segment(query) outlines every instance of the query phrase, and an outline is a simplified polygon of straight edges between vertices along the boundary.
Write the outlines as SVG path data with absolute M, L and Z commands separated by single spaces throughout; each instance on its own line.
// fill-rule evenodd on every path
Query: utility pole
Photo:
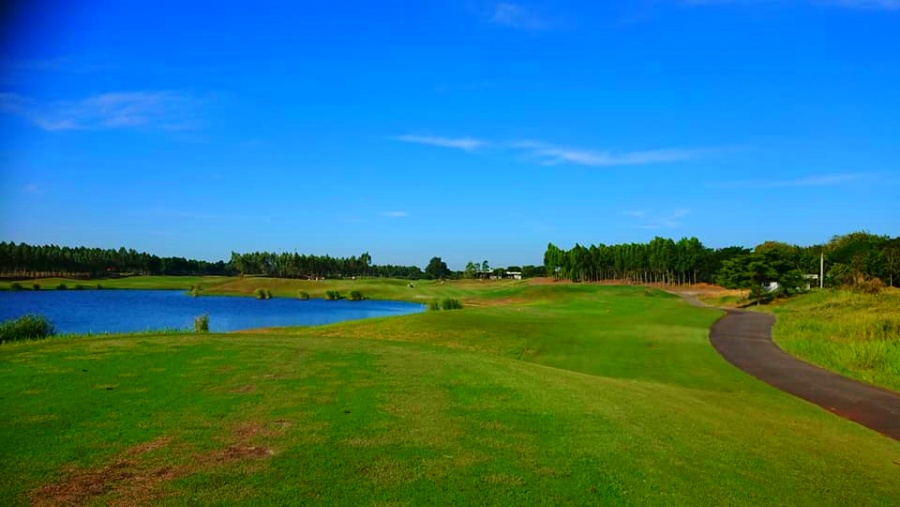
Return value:
M 824 252 L 820 252 L 820 270 L 819 281 L 820 289 L 822 289 L 824 285 Z

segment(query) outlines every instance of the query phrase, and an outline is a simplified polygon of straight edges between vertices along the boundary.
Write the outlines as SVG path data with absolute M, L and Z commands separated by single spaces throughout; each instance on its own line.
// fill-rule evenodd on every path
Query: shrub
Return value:
M 364 298 L 363 294 L 359 291 L 358 290 L 354 290 L 350 292 L 349 300 L 354 301 L 360 301 L 364 299 Z
M 40 284 L 33 284 L 32 287 L 33 290 L 37 291 L 41 290 L 41 288 Z
M 884 286 L 883 282 L 878 278 L 874 278 L 870 280 L 863 280 L 857 283 L 853 288 L 854 292 L 859 292 L 867 294 L 879 294 L 882 290 Z
M 15 319 L 0 323 L 0 343 L 15 341 L 40 339 L 49 337 L 55 335 L 55 329 L 51 322 L 43 316 L 30 314 Z
M 201 288 L 192 286 L 189 292 L 189 294 L 193 297 L 198 297 L 202 294 L 200 292 Z
M 204 314 L 194 318 L 194 329 L 196 333 L 209 333 L 209 314 Z
M 103 288 L 103 287 L 100 283 L 96 284 L 96 289 L 98 290 L 102 290 Z
M 444 310 L 453 310 L 462 309 L 463 305 L 457 300 L 452 298 L 444 298 L 441 302 L 441 308 Z
M 431 301 L 428 304 L 428 310 L 431 311 L 440 311 L 441 309 L 440 301 L 436 299 Z
M 81 284 L 76 284 L 74 288 L 76 289 L 74 290 L 83 290 L 85 287 Z
M 272 294 L 268 289 L 262 288 L 257 288 L 254 292 L 256 299 L 267 300 L 272 298 Z
M 21 284 L 17 282 L 15 282 L 10 285 L 10 290 L 17 291 L 23 290 L 23 288 Z
M 63 283 L 61 283 L 57 285 L 56 290 L 66 290 L 69 288 Z
M 339 291 L 335 290 L 327 290 L 326 293 L 326 300 L 333 301 L 341 299 L 341 296 Z
M 298 298 L 301 300 L 308 300 L 310 299 L 310 295 L 305 291 L 300 291 L 298 294 Z

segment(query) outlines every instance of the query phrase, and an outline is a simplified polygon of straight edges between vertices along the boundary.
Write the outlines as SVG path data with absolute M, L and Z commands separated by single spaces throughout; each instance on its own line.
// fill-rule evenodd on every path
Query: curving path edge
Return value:
M 784 352 L 772 341 L 771 332 L 776 319 L 773 315 L 739 310 L 726 310 L 727 314 L 716 322 L 710 330 L 710 342 L 720 355 L 743 371 L 781 390 L 813 403 L 831 412 L 865 426 L 900 442 L 900 393 L 862 383 L 804 362 Z

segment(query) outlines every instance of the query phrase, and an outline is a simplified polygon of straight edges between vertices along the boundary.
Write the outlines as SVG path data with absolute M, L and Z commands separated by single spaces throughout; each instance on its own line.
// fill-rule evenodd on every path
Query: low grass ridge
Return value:
M 72 503 L 186 502 L 213 503 L 427 504 L 440 497 L 447 504 L 806 504 L 838 505 L 887 504 L 900 495 L 897 473 L 900 444 L 771 388 L 725 363 L 707 343 L 708 327 L 721 312 L 686 306 L 680 298 L 643 288 L 578 285 L 506 287 L 502 296 L 486 284 L 484 297 L 462 312 L 435 312 L 257 334 L 185 334 L 101 337 L 0 347 L 0 465 L 10 473 L 0 475 L 0 497 L 18 501 L 59 501 L 61 492 L 79 494 Z M 86 476 L 100 481 L 93 489 L 82 487 Z
M 777 314 L 777 322 L 773 330 L 773 338 L 780 347 L 789 353 L 817 365 L 856 379 L 900 392 L 900 290 L 886 290 L 878 294 L 868 294 L 843 290 L 823 290 L 796 297 L 780 303 L 771 309 Z

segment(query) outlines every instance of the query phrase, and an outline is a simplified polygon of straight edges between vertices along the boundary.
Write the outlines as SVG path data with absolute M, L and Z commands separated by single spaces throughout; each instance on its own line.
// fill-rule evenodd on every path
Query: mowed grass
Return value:
M 900 392 L 900 291 L 893 290 L 874 295 L 855 293 L 848 291 L 829 290 L 814 292 L 791 299 L 772 308 L 778 319 L 773 331 L 773 338 L 784 350 L 809 362 L 851 377 Z
M 187 290 L 195 286 L 201 286 L 205 289 L 233 280 L 233 277 L 215 276 L 134 276 L 133 277 L 88 279 L 88 280 L 61 278 L 44 278 L 31 280 L 5 281 L 0 281 L 0 290 L 10 290 L 13 283 L 17 283 L 22 286 L 22 290 L 31 290 L 34 284 L 40 285 L 40 290 L 55 290 L 60 284 L 64 284 L 69 289 L 73 289 L 80 284 L 85 290 L 96 289 L 99 284 L 102 289 L 130 289 L 143 290 L 147 289 L 162 290 Z
M 12 503 L 84 503 L 408 505 L 763 504 L 888 505 L 900 497 L 900 444 L 782 393 L 732 368 L 708 346 L 707 328 L 721 313 L 687 306 L 677 297 L 644 288 L 577 285 L 530 286 L 526 284 L 482 285 L 488 297 L 479 298 L 474 288 L 441 286 L 471 301 L 466 309 L 314 327 L 219 335 L 141 335 L 63 340 L 0 346 L 0 478 L 0 497 Z

